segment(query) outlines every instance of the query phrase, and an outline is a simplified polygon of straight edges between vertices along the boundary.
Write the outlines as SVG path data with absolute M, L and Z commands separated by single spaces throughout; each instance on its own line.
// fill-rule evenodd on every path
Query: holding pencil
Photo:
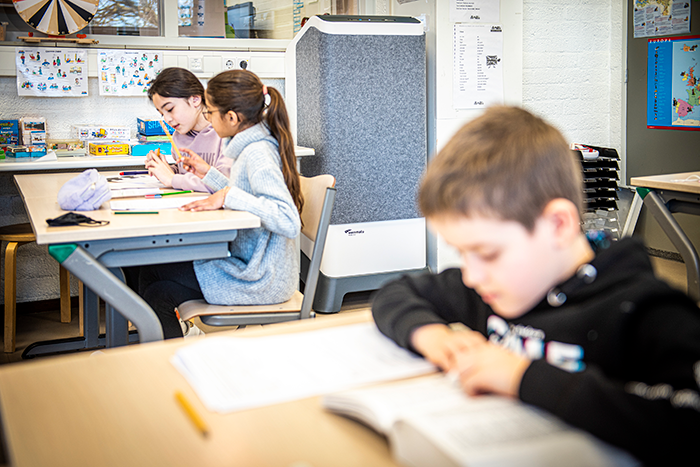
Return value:
M 172 157 L 177 161 L 176 165 L 170 165 L 164 156 L 158 157 L 157 151 L 149 152 L 145 167 L 165 186 L 180 190 L 210 193 L 215 191 L 185 167 L 186 160 L 200 158 L 227 177 L 229 173 L 232 160 L 221 154 L 221 139 L 203 115 L 205 91 L 199 79 L 188 70 L 180 68 L 166 68 L 149 85 L 148 96 L 157 112 L 162 116 L 161 126 L 162 133 L 170 143 L 172 150 Z

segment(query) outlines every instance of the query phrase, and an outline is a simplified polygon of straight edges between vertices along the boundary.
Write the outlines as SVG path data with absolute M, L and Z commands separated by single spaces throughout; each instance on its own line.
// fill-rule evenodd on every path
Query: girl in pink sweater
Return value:
M 173 140 L 178 147 L 192 150 L 212 166 L 228 177 L 232 160 L 222 155 L 221 148 L 221 140 L 208 121 L 204 117 L 201 111 L 205 108 L 204 95 L 204 87 L 196 76 L 188 70 L 174 67 L 164 69 L 150 85 L 148 92 L 148 96 L 167 124 L 174 128 Z M 180 163 L 175 170 L 162 158 L 152 151 L 147 155 L 146 167 L 151 175 L 156 176 L 162 184 L 176 189 L 206 192 L 213 192 L 198 177 L 184 169 Z

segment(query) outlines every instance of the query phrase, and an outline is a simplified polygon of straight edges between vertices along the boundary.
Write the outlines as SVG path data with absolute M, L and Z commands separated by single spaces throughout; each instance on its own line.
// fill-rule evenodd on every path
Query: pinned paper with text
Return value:
M 500 14 L 500 0 L 450 0 L 450 22 L 455 23 L 467 22 L 480 23 L 496 23 L 500 22 L 499 14 Z
M 162 71 L 162 52 L 156 51 L 121 50 L 99 50 L 98 55 L 98 61 L 99 91 L 100 95 L 115 96 L 143 96 L 147 94 L 148 84 Z
M 690 33 L 690 25 L 691 5 L 688 0 L 635 0 L 633 15 L 634 27 L 634 38 L 675 35 Z
M 503 57 L 503 33 L 501 25 L 455 24 L 453 34 L 453 105 L 455 109 L 473 109 L 484 108 L 491 105 L 504 103 Z
M 17 88 L 18 96 L 60 97 L 80 97 L 88 95 L 87 51 L 83 49 L 66 49 L 22 47 L 16 49 Z

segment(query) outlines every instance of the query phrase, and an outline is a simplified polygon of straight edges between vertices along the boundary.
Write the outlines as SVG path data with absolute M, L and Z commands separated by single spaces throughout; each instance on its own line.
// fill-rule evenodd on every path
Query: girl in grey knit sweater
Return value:
M 183 335 L 174 309 L 184 301 L 204 298 L 209 303 L 221 305 L 271 304 L 285 301 L 291 297 L 298 284 L 298 261 L 295 240 L 301 229 L 300 213 L 303 203 L 288 116 L 281 94 L 275 89 L 264 85 L 254 73 L 243 70 L 231 70 L 217 75 L 209 82 L 206 92 L 206 108 L 203 113 L 223 140 L 223 154 L 233 161 L 228 178 L 192 151 L 183 148 L 183 166 L 215 191 L 208 198 L 185 205 L 180 209 L 194 211 L 223 209 L 244 210 L 261 217 L 261 228 L 241 230 L 230 246 L 230 258 L 148 266 L 142 268 L 139 280 L 139 293 L 155 311 L 161 321 L 166 339 Z

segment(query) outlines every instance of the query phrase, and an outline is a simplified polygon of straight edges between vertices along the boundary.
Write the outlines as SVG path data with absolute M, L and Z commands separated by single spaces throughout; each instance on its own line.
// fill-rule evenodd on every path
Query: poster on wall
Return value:
M 696 76 L 700 71 L 698 64 L 700 57 L 700 36 L 685 36 L 685 37 L 654 39 L 648 39 L 647 127 L 659 129 L 690 130 L 700 130 L 700 82 Z
M 162 52 L 156 51 L 120 50 L 98 50 L 98 60 L 99 94 L 105 96 L 145 96 L 148 88 L 148 83 L 154 79 L 162 69 Z
M 501 26 L 494 25 L 455 24 L 453 32 L 453 108 L 458 109 L 473 109 L 484 108 L 493 104 L 503 104 L 504 100 L 503 67 L 502 59 L 503 55 L 503 34 Z
M 87 50 L 83 49 L 66 49 L 22 47 L 16 49 L 17 90 L 19 96 L 58 97 L 83 97 L 88 96 Z
M 634 38 L 686 34 L 690 33 L 690 21 L 691 7 L 690 0 L 635 0 L 634 9 Z

